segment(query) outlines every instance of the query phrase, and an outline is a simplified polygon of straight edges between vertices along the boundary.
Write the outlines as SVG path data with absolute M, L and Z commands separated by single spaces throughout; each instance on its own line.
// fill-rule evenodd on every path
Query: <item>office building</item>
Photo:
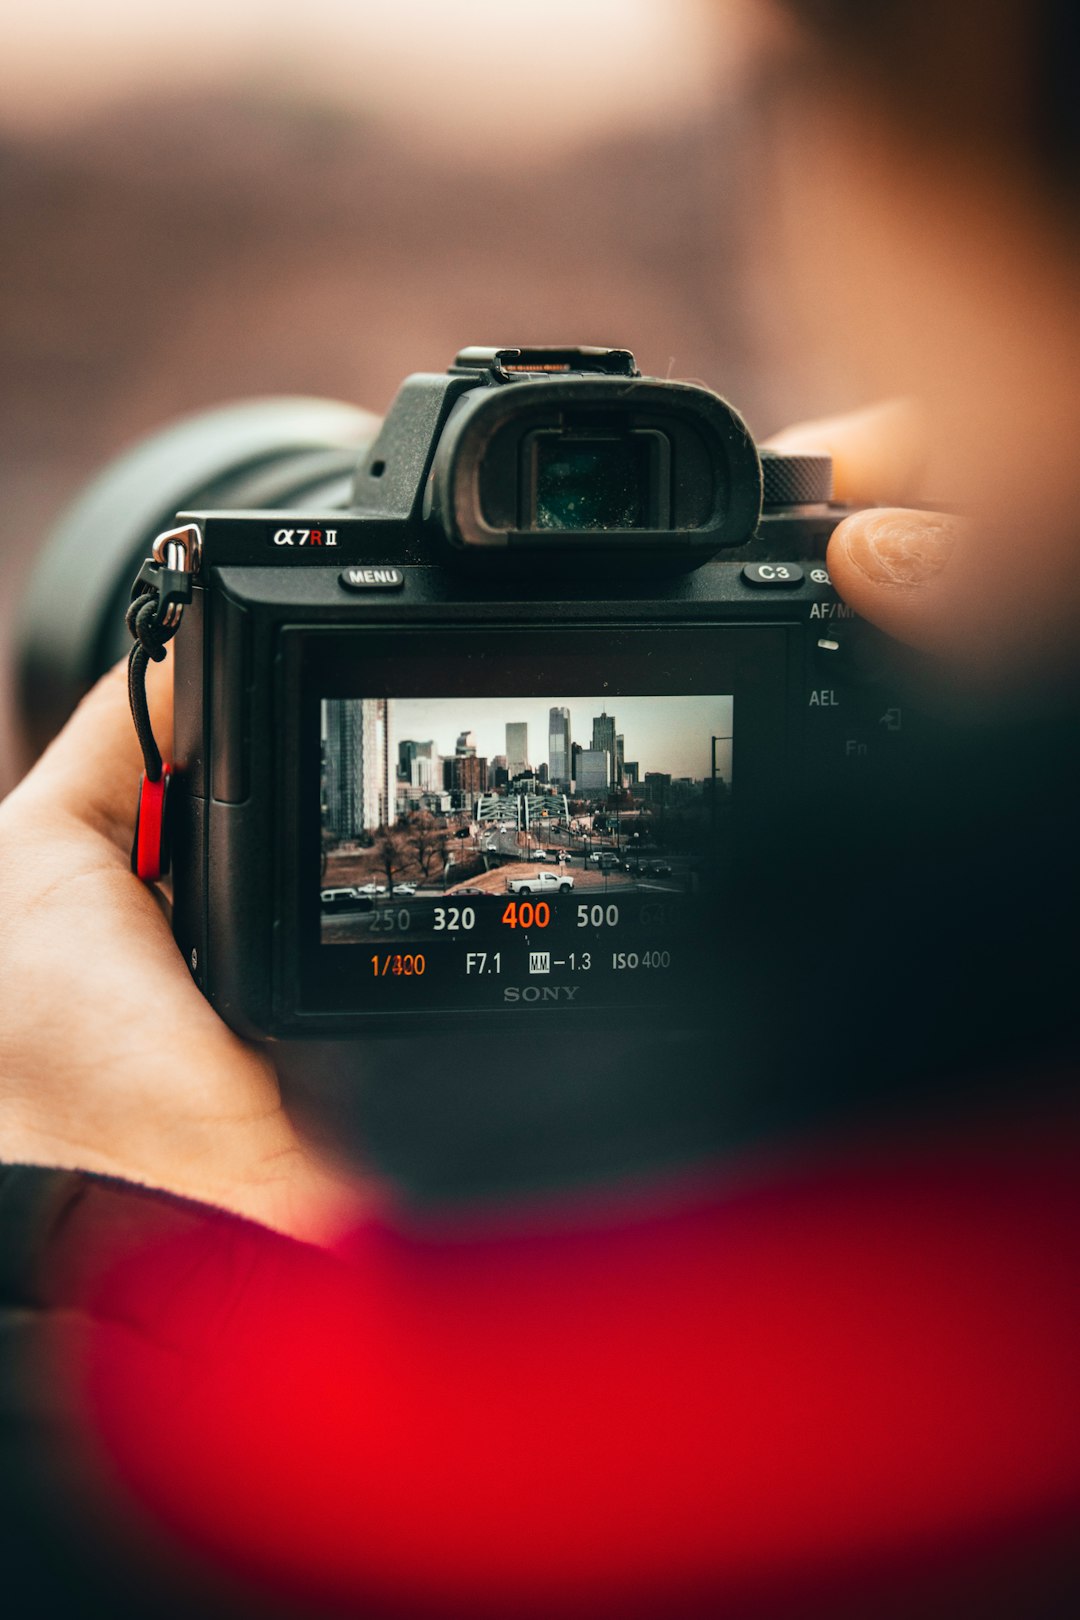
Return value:
M 457 753 L 445 761 L 446 776 L 445 787 L 472 798 L 486 791 L 488 783 L 487 760 L 472 753 Z
M 579 754 L 575 782 L 575 791 L 583 797 L 593 797 L 606 795 L 610 786 L 611 760 L 607 751 L 603 749 L 582 749 Z
M 591 748 L 593 752 L 600 750 L 606 753 L 609 761 L 608 770 L 609 785 L 615 782 L 616 736 L 614 716 L 608 716 L 605 711 L 598 717 L 594 717 Z
M 435 752 L 434 743 L 430 740 L 423 742 L 412 739 L 405 739 L 398 742 L 397 776 L 399 781 L 411 782 L 415 781 L 415 774 L 413 770 L 414 761 L 418 759 L 431 759 Z
M 422 793 L 438 791 L 442 786 L 443 777 L 442 760 L 435 752 L 431 743 L 424 745 L 427 753 L 417 753 L 412 762 L 410 779 L 412 787 Z
M 528 727 L 526 722 L 511 722 L 506 724 L 506 746 L 507 770 L 510 779 L 523 774 L 528 770 Z
M 325 825 L 337 839 L 352 839 L 386 824 L 390 818 L 391 805 L 386 698 L 372 699 L 332 699 L 323 702 L 323 722 L 325 729 L 325 774 L 326 784 Z
M 568 783 L 571 775 L 571 722 L 569 709 L 564 706 L 553 706 L 549 711 L 549 733 L 548 768 L 550 780 L 556 783 Z
M 653 772 L 646 771 L 644 778 L 644 798 L 647 805 L 661 808 L 671 803 L 671 775 L 667 773 Z

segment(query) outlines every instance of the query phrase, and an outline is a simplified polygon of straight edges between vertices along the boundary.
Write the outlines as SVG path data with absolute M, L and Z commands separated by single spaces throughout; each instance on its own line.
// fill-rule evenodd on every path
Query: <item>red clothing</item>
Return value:
M 1077 1277 L 1079 1225 L 1074 1132 L 1008 1121 L 980 1136 L 863 1143 L 625 1195 L 413 1222 L 387 1212 L 331 1256 L 200 1209 L 114 1186 L 117 1213 L 71 1222 L 66 1286 L 92 1314 L 93 1331 L 69 1360 L 96 1436 L 129 1489 L 177 1538 L 273 1592 L 341 1600 L 354 1613 L 431 1611 L 483 1615 L 977 1613 L 1000 1597 L 1007 1613 L 1051 1613 L 1078 1576 L 1067 1560 L 1070 1519 L 1080 1505 Z M 132 1200 L 151 1207 L 133 1240 Z M 86 1223 L 96 1219 L 113 1232 L 94 1246 Z

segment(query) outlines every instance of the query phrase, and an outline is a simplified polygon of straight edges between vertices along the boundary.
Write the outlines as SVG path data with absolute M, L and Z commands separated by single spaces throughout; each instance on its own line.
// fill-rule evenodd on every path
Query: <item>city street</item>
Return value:
M 583 871 L 579 862 L 560 867 L 517 862 L 466 879 L 448 889 L 424 887 L 409 895 L 378 895 L 369 904 L 359 900 L 355 909 L 345 906 L 322 912 L 321 937 L 325 943 L 389 942 L 394 938 L 438 938 L 436 911 L 454 905 L 479 910 L 485 921 L 500 914 L 495 903 L 506 904 L 512 897 L 506 889 L 507 879 L 530 877 L 545 871 L 554 876 L 557 871 L 573 876 L 574 888 L 570 893 L 545 895 L 557 919 L 564 912 L 574 918 L 577 898 L 605 895 L 613 899 L 684 892 L 685 877 L 639 879 L 625 872 L 604 873 L 594 868 Z
M 675 870 L 668 878 L 640 877 L 624 871 L 603 871 L 597 867 L 584 865 L 579 857 L 562 863 L 527 861 L 521 860 L 502 863 L 497 868 L 462 880 L 460 887 L 480 890 L 487 894 L 505 895 L 507 880 L 527 878 L 540 873 L 573 878 L 573 894 L 580 892 L 635 890 L 647 892 L 681 893 L 685 885 L 685 872 L 681 881 Z M 453 885 L 447 892 L 451 893 L 460 885 Z

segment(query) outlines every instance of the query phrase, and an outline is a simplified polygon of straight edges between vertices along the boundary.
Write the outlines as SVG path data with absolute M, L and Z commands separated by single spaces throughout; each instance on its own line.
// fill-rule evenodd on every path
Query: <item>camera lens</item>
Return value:
M 349 501 L 350 476 L 361 448 L 373 438 L 379 423 L 371 414 L 339 402 L 287 397 L 229 405 L 177 421 L 147 437 L 114 462 L 67 509 L 49 536 L 22 608 L 18 662 L 19 721 L 28 754 L 39 754 L 71 712 L 83 694 L 131 645 L 123 620 L 132 581 L 156 533 L 174 522 L 177 511 L 203 506 L 219 508 L 291 508 L 303 502 L 326 508 L 344 507 Z

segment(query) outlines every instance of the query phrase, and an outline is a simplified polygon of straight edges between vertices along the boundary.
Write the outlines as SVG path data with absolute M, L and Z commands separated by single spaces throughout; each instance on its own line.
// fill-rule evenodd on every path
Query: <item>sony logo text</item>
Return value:
M 504 987 L 503 998 L 505 1003 L 523 1003 L 535 1004 L 541 1002 L 564 1001 L 575 1001 L 581 986 L 540 987 L 531 985 L 523 987 Z

